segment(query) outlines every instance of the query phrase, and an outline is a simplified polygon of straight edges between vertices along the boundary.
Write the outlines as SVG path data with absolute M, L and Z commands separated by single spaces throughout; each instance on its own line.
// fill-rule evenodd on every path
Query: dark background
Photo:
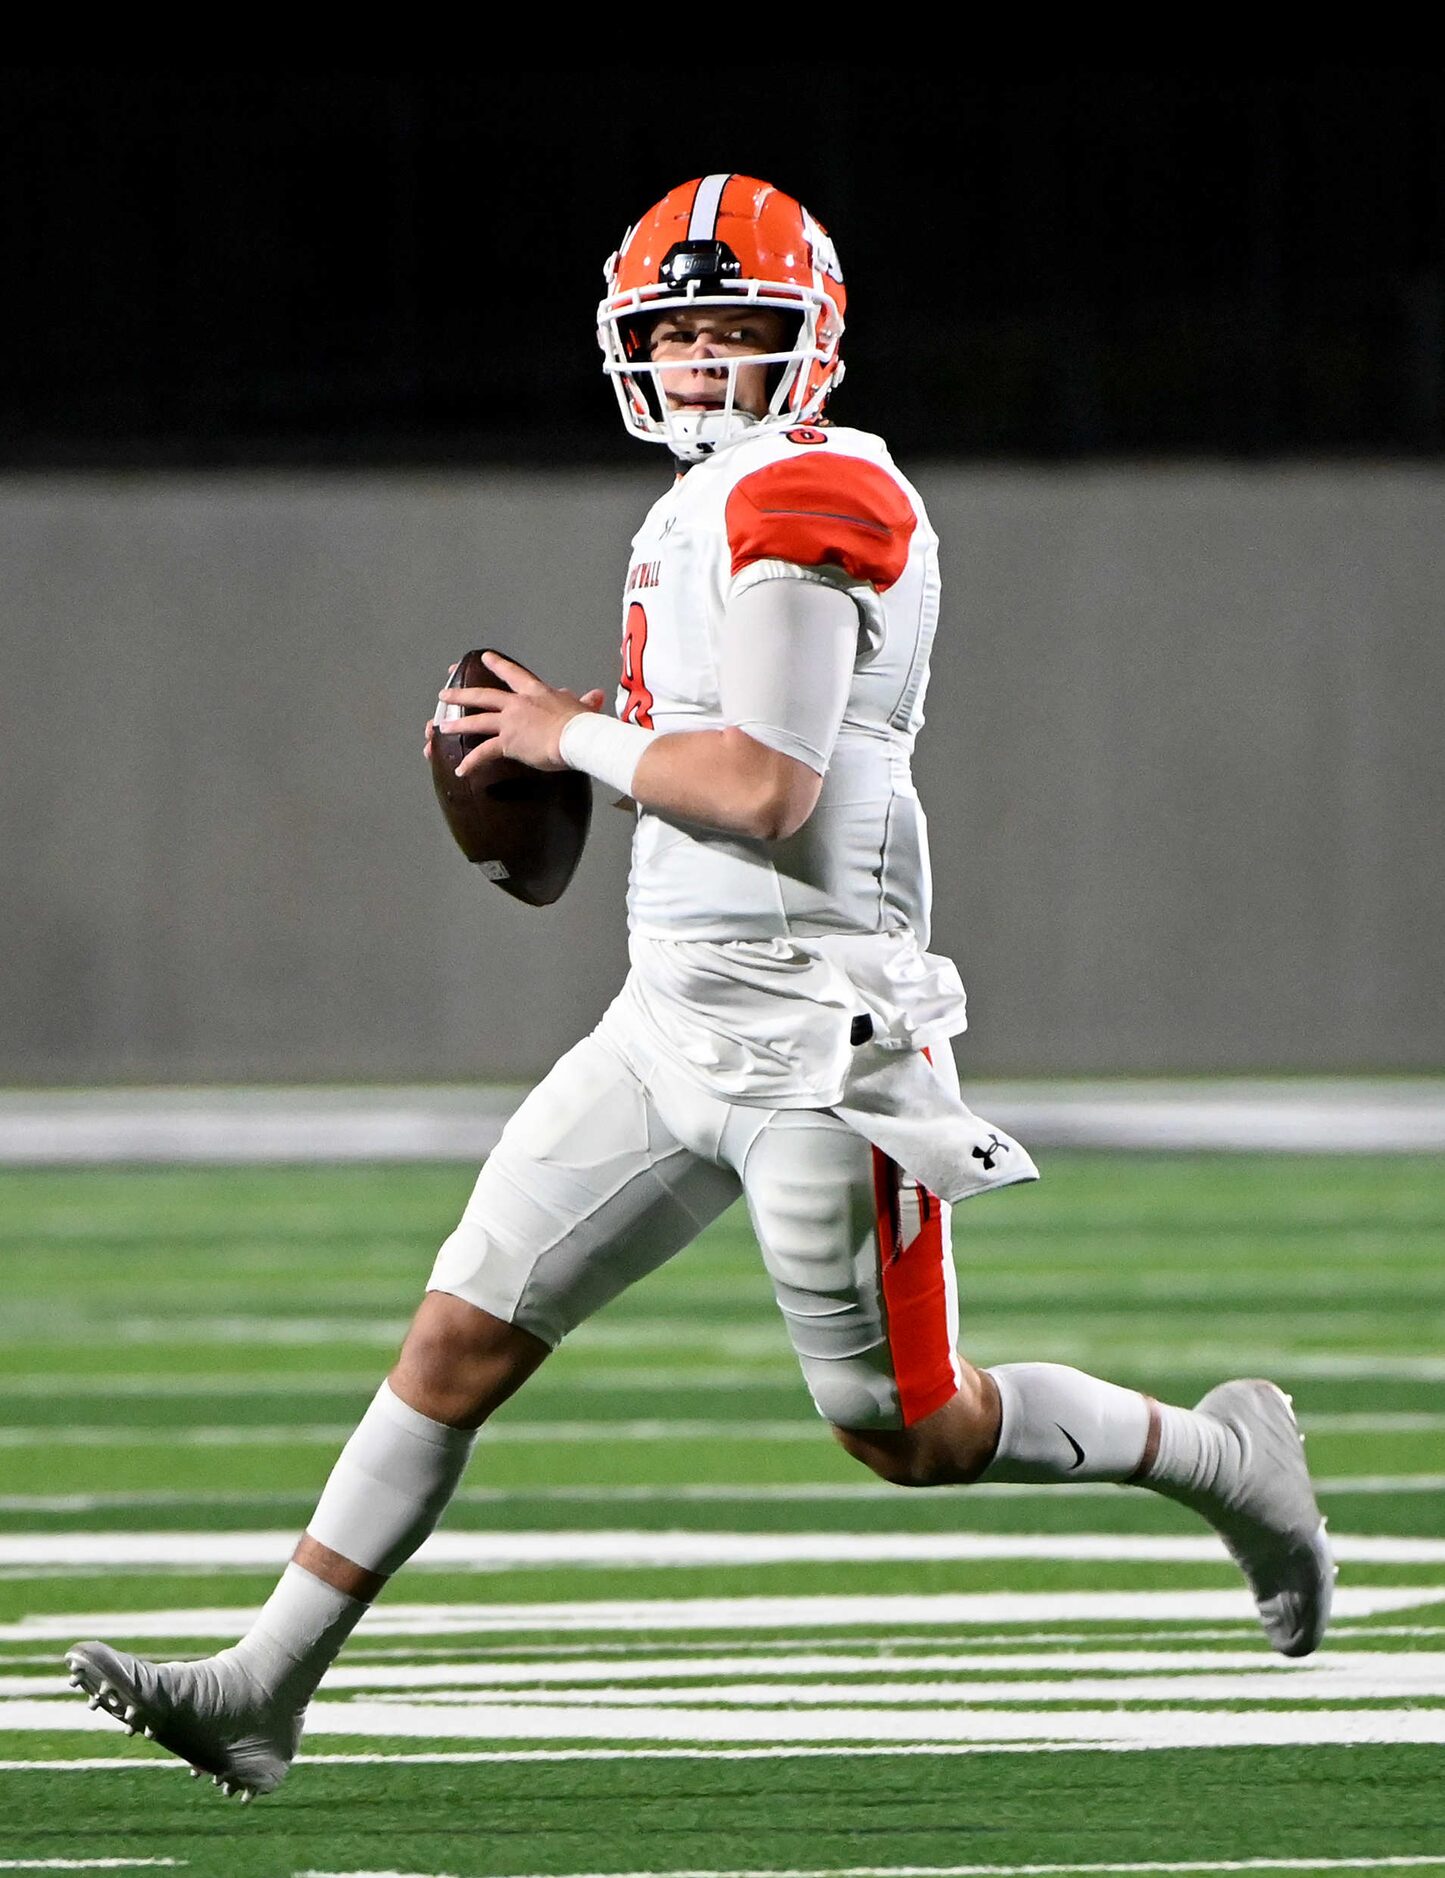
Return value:
M 1445 443 L 1445 84 L 1441 71 L 1325 69 L 1247 76 L 1104 70 L 965 78 L 897 67 L 818 69 L 808 83 L 731 67 L 688 81 L 675 66 L 268 74 L 48 70 L 0 72 L 0 190 L 5 226 L 7 354 L 0 405 L 0 464 L 27 466 L 636 462 L 600 373 L 591 325 L 604 259 L 631 220 L 674 184 L 715 168 L 759 173 L 801 197 L 836 236 L 850 290 L 849 383 L 834 409 L 840 420 L 882 430 L 908 456 L 1051 460 L 1123 456 L 1437 455 Z

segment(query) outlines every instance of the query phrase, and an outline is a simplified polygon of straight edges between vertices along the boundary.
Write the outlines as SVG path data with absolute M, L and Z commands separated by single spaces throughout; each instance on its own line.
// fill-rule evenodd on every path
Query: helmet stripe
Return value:
M 716 238 L 716 224 L 723 192 L 731 177 L 730 173 L 705 176 L 700 182 L 694 200 L 686 238 L 690 241 L 710 241 Z

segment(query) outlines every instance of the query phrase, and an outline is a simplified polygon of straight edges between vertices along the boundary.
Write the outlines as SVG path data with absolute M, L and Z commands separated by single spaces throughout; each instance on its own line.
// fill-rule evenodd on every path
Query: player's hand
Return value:
M 560 737 L 567 720 L 583 711 L 600 711 L 605 697 L 601 690 L 592 690 L 580 696 L 568 690 L 551 686 L 499 653 L 488 651 L 484 661 L 510 689 L 483 687 L 447 688 L 438 695 L 441 703 L 462 706 L 470 715 L 445 720 L 445 734 L 482 735 L 488 740 L 463 758 L 455 773 L 466 776 L 502 756 L 548 772 L 567 768 L 560 755 Z

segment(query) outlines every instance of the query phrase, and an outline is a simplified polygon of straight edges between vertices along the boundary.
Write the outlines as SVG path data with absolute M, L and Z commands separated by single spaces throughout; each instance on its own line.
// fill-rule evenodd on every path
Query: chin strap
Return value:
M 758 424 L 758 418 L 752 413 L 734 410 L 687 412 L 669 415 L 667 419 L 667 440 L 672 453 L 683 461 L 694 462 L 713 454 L 719 449 L 739 440 Z

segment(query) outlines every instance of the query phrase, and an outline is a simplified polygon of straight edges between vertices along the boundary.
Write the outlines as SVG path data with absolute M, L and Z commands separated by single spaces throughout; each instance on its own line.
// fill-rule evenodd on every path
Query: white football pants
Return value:
M 910 1426 L 947 1402 L 958 1389 L 956 1292 L 948 1208 L 830 1112 L 747 1107 L 710 1096 L 666 1063 L 642 1059 L 596 1032 L 565 1054 L 515 1113 L 480 1175 L 461 1222 L 439 1251 L 429 1284 L 525 1329 L 552 1346 L 608 1301 L 681 1250 L 742 1193 L 790 1337 L 819 1414 L 837 1426 L 862 1430 Z M 947 1047 L 938 1052 L 939 1073 L 955 1075 Z

